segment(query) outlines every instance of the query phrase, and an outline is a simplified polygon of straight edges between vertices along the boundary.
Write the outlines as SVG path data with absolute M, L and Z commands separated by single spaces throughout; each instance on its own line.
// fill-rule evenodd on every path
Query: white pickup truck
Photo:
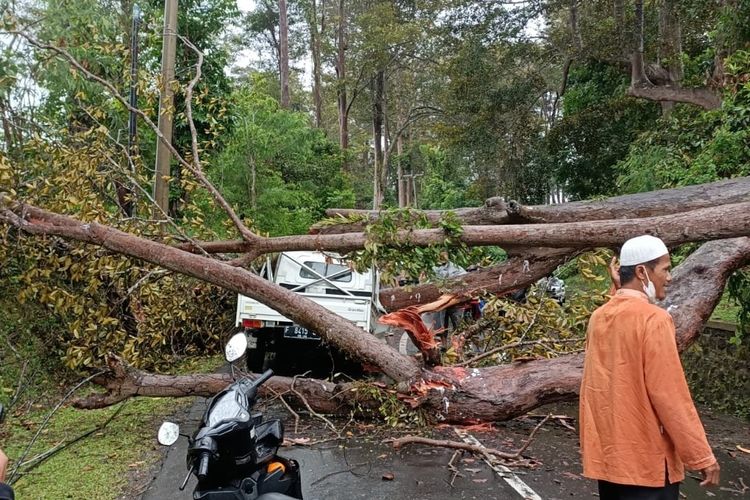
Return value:
M 260 272 L 261 276 L 315 302 L 361 327 L 363 332 L 371 332 L 375 326 L 377 317 L 382 309 L 378 300 L 378 281 L 376 272 L 359 273 L 352 270 L 348 262 L 339 255 L 308 251 L 279 253 L 274 261 L 268 258 Z M 236 325 L 247 333 L 249 348 L 247 356 L 248 370 L 259 372 L 268 367 L 285 364 L 295 356 L 305 356 L 320 348 L 321 338 L 314 332 L 294 323 L 270 307 L 250 298 L 239 294 L 236 315 Z

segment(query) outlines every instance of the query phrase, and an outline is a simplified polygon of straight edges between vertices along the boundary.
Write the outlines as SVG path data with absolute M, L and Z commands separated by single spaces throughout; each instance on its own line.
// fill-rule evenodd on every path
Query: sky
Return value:
M 246 12 L 252 9 L 255 5 L 255 0 L 237 0 L 237 5 L 238 9 L 244 12 Z

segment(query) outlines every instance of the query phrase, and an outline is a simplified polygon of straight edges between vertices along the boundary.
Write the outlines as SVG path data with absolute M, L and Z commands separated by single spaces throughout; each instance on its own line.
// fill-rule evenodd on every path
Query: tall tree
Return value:
M 377 71 L 371 81 L 372 91 L 372 139 L 374 152 L 373 169 L 373 209 L 379 209 L 383 202 L 385 182 L 387 175 L 384 164 L 383 144 L 384 140 L 383 130 L 384 120 L 385 90 L 385 71 L 381 69 Z
M 289 56 L 288 37 L 289 31 L 287 13 L 287 5 L 286 0 L 279 0 L 279 60 L 280 74 L 281 96 L 280 100 L 282 108 L 286 109 L 290 109 L 289 78 Z
M 310 14 L 310 51 L 312 52 L 313 68 L 313 103 L 315 106 L 315 126 L 319 128 L 323 126 L 323 99 L 322 90 L 323 82 L 320 56 L 321 46 L 321 38 L 325 35 L 326 29 L 326 4 L 325 0 L 321 0 L 319 10 L 317 4 L 319 0 L 309 0 L 312 7 Z M 320 11 L 320 29 L 318 29 L 318 11 Z
M 337 15 L 336 45 L 337 49 L 336 54 L 337 97 L 337 103 L 339 130 L 339 143 L 340 147 L 344 153 L 345 157 L 349 147 L 349 112 L 350 106 L 347 95 L 347 13 L 345 0 L 338 0 Z M 346 167 L 346 159 L 343 167 Z

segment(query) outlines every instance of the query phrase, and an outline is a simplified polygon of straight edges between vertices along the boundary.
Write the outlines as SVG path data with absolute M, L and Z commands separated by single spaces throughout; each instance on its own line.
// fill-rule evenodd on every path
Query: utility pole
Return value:
M 155 169 L 154 192 L 154 199 L 157 205 L 154 209 L 154 218 L 159 219 L 163 218 L 162 211 L 168 214 L 169 206 L 169 189 L 167 178 L 170 174 L 170 166 L 171 154 L 167 146 L 172 140 L 172 134 L 174 107 L 174 93 L 172 87 L 175 71 L 175 66 L 177 23 L 177 14 L 178 4 L 177 0 L 165 0 L 164 25 L 162 55 L 162 89 L 160 97 L 158 128 L 165 140 L 157 139 L 157 153 Z

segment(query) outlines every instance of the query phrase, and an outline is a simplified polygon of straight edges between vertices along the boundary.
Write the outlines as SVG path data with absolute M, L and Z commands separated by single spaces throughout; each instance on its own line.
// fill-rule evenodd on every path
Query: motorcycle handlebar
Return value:
M 272 377 L 274 373 L 272 369 L 268 369 L 260 375 L 256 379 L 252 381 L 252 383 L 251 387 L 256 388 L 258 387 L 268 380 Z
M 207 476 L 210 456 L 210 452 L 202 452 L 200 457 L 199 466 L 196 474 L 199 480 L 203 480 Z

